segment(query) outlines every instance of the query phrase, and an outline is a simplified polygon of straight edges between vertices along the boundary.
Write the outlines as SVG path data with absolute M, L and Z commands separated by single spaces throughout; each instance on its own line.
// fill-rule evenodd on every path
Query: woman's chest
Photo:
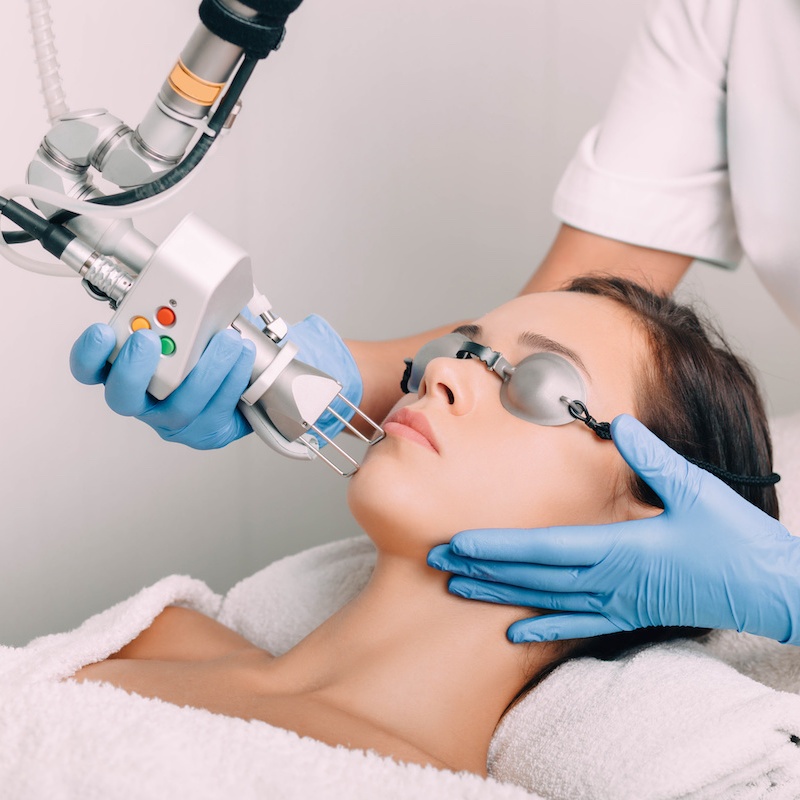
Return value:
M 308 691 L 286 691 L 270 682 L 266 653 L 261 659 L 255 651 L 204 662 L 186 661 L 178 662 L 117 658 L 86 666 L 76 674 L 75 679 L 109 683 L 130 693 L 162 700 L 175 705 L 203 709 L 226 716 L 259 721 L 335 746 L 367 750 L 402 761 L 445 767 L 412 744 L 365 718 L 333 704 L 325 698 L 324 692 Z

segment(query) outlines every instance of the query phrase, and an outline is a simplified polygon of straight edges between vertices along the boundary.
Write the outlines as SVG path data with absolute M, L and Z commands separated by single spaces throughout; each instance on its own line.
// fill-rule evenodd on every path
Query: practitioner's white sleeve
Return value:
M 638 36 L 603 122 L 586 135 L 561 181 L 554 200 L 554 213 L 563 221 L 576 228 L 634 244 L 679 253 L 733 268 L 742 255 L 733 215 L 727 162 L 726 81 L 729 49 L 737 5 L 736 0 L 661 0 L 651 4 L 645 24 Z

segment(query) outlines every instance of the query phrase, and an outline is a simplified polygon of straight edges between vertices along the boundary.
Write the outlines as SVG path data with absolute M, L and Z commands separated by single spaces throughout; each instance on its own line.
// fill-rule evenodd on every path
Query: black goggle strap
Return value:
M 465 339 L 457 349 L 455 357 L 461 359 L 476 358 L 484 363 L 489 370 L 494 372 L 503 380 L 513 372 L 513 368 L 505 358 L 499 352 Z M 410 384 L 413 371 L 414 359 L 404 359 L 405 367 L 400 386 L 402 393 L 407 394 L 412 391 Z
M 505 380 L 508 375 L 513 372 L 513 368 L 501 353 L 493 350 L 487 346 L 483 346 L 469 340 L 465 340 L 456 354 L 456 358 L 463 359 L 476 358 L 484 363 L 489 370 L 495 372 L 501 379 Z
M 561 401 L 565 403 L 571 416 L 575 419 L 582 422 L 600 438 L 606 440 L 612 440 L 610 427 L 610 423 L 606 422 L 598 422 L 595 418 L 590 415 L 586 406 L 581 400 L 572 400 L 562 395 Z
M 734 483 L 742 485 L 761 486 L 768 486 L 776 484 L 782 477 L 778 474 L 773 472 L 765 476 L 758 476 L 742 475 L 734 473 L 712 464 L 689 456 L 684 456 L 686 460 L 700 468 L 707 471 L 727 483 Z M 586 406 L 583 402 L 563 397 L 559 398 L 567 405 L 570 415 L 587 425 L 600 439 L 611 440 L 610 422 L 598 422 L 590 415 Z
M 409 382 L 412 373 L 413 359 L 404 358 L 405 368 L 401 381 L 400 386 L 402 392 L 406 394 L 410 393 Z

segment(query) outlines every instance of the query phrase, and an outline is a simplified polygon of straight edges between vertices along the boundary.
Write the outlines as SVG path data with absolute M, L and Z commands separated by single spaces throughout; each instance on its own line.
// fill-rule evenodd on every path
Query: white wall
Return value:
M 291 20 L 286 42 L 258 71 L 245 94 L 245 109 L 229 140 L 194 183 L 191 192 L 140 224 L 149 235 L 160 238 L 191 208 L 251 250 L 260 286 L 290 321 L 317 310 L 349 337 L 388 337 L 481 312 L 516 294 L 546 249 L 556 227 L 548 208 L 557 179 L 582 133 L 601 113 L 642 9 L 641 0 L 307 0 Z M 99 389 L 80 386 L 70 378 L 66 359 L 73 339 L 92 321 L 109 319 L 109 309 L 88 299 L 77 282 L 29 275 L 3 263 L 0 302 L 2 473 L 0 495 L 0 642 L 13 643 L 66 627 L 170 572 L 191 573 L 221 591 L 276 557 L 355 531 L 344 502 L 344 483 L 320 466 L 281 461 L 257 440 L 240 442 L 221 452 L 199 453 L 162 442 L 149 428 L 108 412 Z M 196 1 L 53 0 L 53 12 L 70 108 L 105 106 L 134 126 L 151 101 L 195 23 Z M 781 317 L 747 269 L 733 276 L 695 268 L 691 282 L 763 371 L 774 410 L 800 407 L 794 358 L 800 338 Z M 4 3 L 0 27 L 0 57 L 5 77 L 0 157 L 0 185 L 18 182 L 46 127 L 34 72 L 23 3 Z

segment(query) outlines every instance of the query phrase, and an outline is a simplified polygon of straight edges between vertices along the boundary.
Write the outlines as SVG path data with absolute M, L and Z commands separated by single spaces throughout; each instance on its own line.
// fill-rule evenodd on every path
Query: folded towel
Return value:
M 683 641 L 650 647 L 608 663 L 587 657 L 566 663 L 506 715 L 495 734 L 489 754 L 490 775 L 534 788 L 546 797 L 567 800 L 615 798 L 659 799 L 664 798 L 800 798 L 800 696 L 777 692 L 737 673 L 711 656 L 697 643 Z
M 372 753 L 335 748 L 258 721 L 247 721 L 134 695 L 107 684 L 60 681 L 85 664 L 107 657 L 148 627 L 161 610 L 169 604 L 185 605 L 214 617 L 223 600 L 199 581 L 174 575 L 94 617 L 73 632 L 42 637 L 24 648 L 0 648 L 0 797 L 30 800 L 59 800 L 63 798 L 109 798 L 122 799 L 171 798 L 255 800 L 325 798 L 365 800 L 419 797 L 519 800 L 532 797 L 521 788 L 473 776 L 412 765 L 402 765 Z

